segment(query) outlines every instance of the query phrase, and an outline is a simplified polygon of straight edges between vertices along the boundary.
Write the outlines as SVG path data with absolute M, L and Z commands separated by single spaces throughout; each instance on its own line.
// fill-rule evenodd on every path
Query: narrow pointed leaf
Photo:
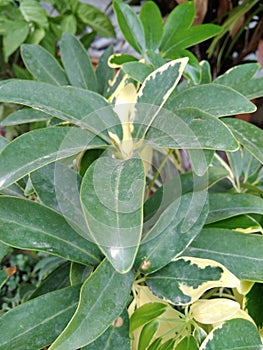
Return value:
M 140 18 L 144 29 L 145 39 L 145 43 L 146 49 L 150 49 L 154 50 L 159 48 L 159 45 L 162 38 L 163 31 L 162 16 L 158 6 L 153 2 L 152 1 L 150 2 L 146 2 L 142 7 L 140 13 Z
M 118 0 L 113 0 L 113 6 L 117 20 L 119 26 L 125 38 L 130 45 L 138 52 L 142 54 L 145 50 L 145 40 L 144 31 L 142 23 L 140 19 L 132 8 L 127 4 L 122 1 Z
M 136 136 L 139 140 L 143 136 L 152 123 L 180 80 L 188 60 L 187 58 L 184 58 L 172 61 L 165 64 L 150 74 L 143 83 L 137 97 L 135 107 L 137 109 L 135 114 L 134 123 L 137 124 L 136 132 Z
M 140 267 L 143 273 L 150 273 L 159 269 L 168 264 L 172 259 L 181 254 L 201 230 L 208 212 L 207 199 L 206 191 L 202 192 L 201 191 L 184 195 L 177 199 L 164 210 L 159 219 L 143 240 L 140 246 L 136 262 Z
M 174 111 L 174 112 L 164 109 L 163 108 L 153 122 L 145 138 L 146 143 L 154 147 L 169 148 L 197 149 L 228 150 L 235 151 L 238 147 L 238 143 L 229 129 L 219 119 L 212 115 L 195 108 L 182 108 Z M 203 156 L 203 163 L 207 162 L 206 161 L 205 155 L 199 152 L 199 156 Z
M 0 345 L 0 350 L 36 350 L 41 349 L 50 344 L 63 330 L 72 316 L 77 307 L 79 296 L 79 286 L 74 286 L 43 295 L 39 297 L 24 303 L 14 308 L 2 316 L 0 319 L 1 334 Z
M 236 118 L 224 118 L 223 121 L 231 130 L 237 139 L 244 147 L 248 151 L 257 159 L 263 164 L 263 130 L 256 126 L 250 123 L 241 120 Z
M 129 327 L 129 319 L 127 311 L 125 310 L 102 335 L 90 344 L 82 348 L 81 350 L 96 350 L 101 349 L 106 350 L 117 349 L 126 350 L 130 350 L 131 344 L 130 346 Z
M 50 128 L 34 130 L 30 132 L 26 133 L 15 139 L 4 148 L 0 154 L 0 160 L 1 164 L 0 173 L 0 187 L 6 187 L 16 181 L 23 177 L 32 171 L 57 160 L 77 154 L 86 149 L 93 148 L 102 147 L 106 145 L 100 138 L 95 136 L 86 130 L 83 130 L 79 128 L 63 127 L 57 128 Z M 21 150 L 23 150 L 23 154 L 21 156 Z
M 150 344 L 160 325 L 159 321 L 155 320 L 151 322 L 150 322 L 144 326 L 140 334 L 138 345 L 138 350 L 142 350 L 147 349 L 147 348 Z
M 202 230 L 198 236 L 183 253 L 186 256 L 191 256 L 208 259 L 212 259 L 221 263 L 222 264 L 241 280 L 258 281 L 263 282 L 263 258 L 262 254 L 263 248 L 263 239 L 262 235 L 246 234 L 226 229 L 216 228 L 208 228 Z
M 227 321 L 217 328 L 213 329 L 213 330 L 204 341 L 201 345 L 200 350 L 229 349 L 227 350 L 245 349 L 262 350 L 263 348 L 259 333 L 257 329 L 250 321 L 242 319 L 233 319 L 228 321 Z
M 238 92 L 228 87 L 217 84 L 211 83 L 192 87 L 183 91 L 179 93 L 175 92 L 171 95 L 165 106 L 167 108 L 175 111 L 179 108 L 188 107 L 192 107 L 197 108 L 218 117 L 230 115 L 234 115 L 242 113 L 250 113 L 256 111 L 256 106 L 252 103 L 245 97 Z M 220 99 L 217 97 L 220 96 Z
M 105 98 L 91 91 L 78 88 L 68 87 L 60 87 L 45 83 L 32 81 L 25 81 L 13 79 L 6 83 L 0 86 L 0 101 L 20 104 L 35 108 L 60 119 L 79 125 L 88 129 L 97 135 L 103 133 L 106 140 L 110 142 L 107 132 L 107 128 L 116 128 L 120 123 L 118 118 Z
M 85 89 L 96 91 L 97 89 L 97 81 L 95 73 L 90 59 L 85 49 L 82 45 L 79 40 L 72 35 L 68 33 L 64 32 L 62 36 L 61 45 L 61 58 L 69 80 L 71 85 Z
M 73 230 L 64 217 L 56 212 L 44 206 L 32 201 L 14 197 L 0 196 L 0 239 L 3 243 L 20 249 L 37 250 L 46 252 L 66 259 L 84 264 L 96 265 L 100 262 L 101 256 L 100 252 L 94 243 L 88 240 L 88 234 L 86 239 L 83 238 Z
M 21 55 L 24 63 L 26 67 L 36 80 L 56 85 L 68 85 L 69 83 L 64 71 L 55 58 L 45 49 L 39 45 L 27 44 L 23 44 L 21 47 Z
M 24 108 L 8 115 L 1 123 L 1 125 L 8 126 L 16 125 L 21 124 L 35 122 L 44 121 L 48 121 L 51 117 L 47 114 L 38 110 L 36 110 L 29 108 Z
M 182 257 L 177 259 L 176 259 L 160 270 L 146 277 L 146 282 L 154 294 L 163 299 L 177 305 L 184 305 L 191 304 L 200 298 L 201 295 L 206 291 L 214 287 L 239 287 L 240 281 L 222 265 L 212 260 L 186 257 Z
M 132 284 L 134 280 L 134 274 L 130 272 L 126 274 L 120 274 L 114 270 L 110 263 L 105 259 L 84 283 L 81 289 L 79 305 L 73 317 L 67 327 L 51 346 L 49 350 L 75 350 L 83 346 L 90 344 L 106 331 L 109 326 L 115 321 L 125 307 L 129 297 Z
M 81 189 L 81 200 L 87 224 L 91 234 L 96 242 L 112 264 L 118 271 L 124 273 L 131 269 L 137 252 L 142 230 L 142 213 L 144 189 L 144 169 L 143 164 L 140 158 L 135 157 L 125 160 L 114 159 L 109 155 L 97 159 L 87 170 L 83 179 Z
M 165 51 L 166 49 L 170 47 L 170 43 L 172 42 L 174 37 L 178 32 L 189 28 L 194 20 L 195 14 L 195 4 L 191 2 L 186 2 L 175 7 L 175 9 L 170 13 L 165 22 L 163 32 L 162 42 L 160 48 L 161 51 Z
M 236 194 L 214 193 L 209 194 L 209 211 L 206 223 L 210 223 L 218 221 L 232 217 L 238 215 L 244 214 L 255 213 L 263 215 L 263 199 L 259 197 L 248 194 Z

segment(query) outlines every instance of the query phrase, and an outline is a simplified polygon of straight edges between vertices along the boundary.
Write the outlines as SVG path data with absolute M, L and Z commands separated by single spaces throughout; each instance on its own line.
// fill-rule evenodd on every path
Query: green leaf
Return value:
M 174 112 L 164 109 L 163 108 L 153 122 L 145 138 L 146 144 L 153 147 L 184 149 L 233 150 L 231 151 L 238 149 L 238 144 L 228 127 L 216 117 L 212 115 L 195 108 L 182 108 L 174 111 Z M 199 152 L 199 157 L 202 157 L 202 164 L 206 166 L 206 159 L 205 154 Z M 202 166 L 202 170 L 205 168 Z
M 4 137 L 0 135 L 0 151 L 7 145 L 9 141 Z M 1 124 L 2 126 L 2 121 Z
M 128 43 L 139 53 L 143 54 L 145 50 L 146 43 L 145 42 L 145 38 L 144 31 L 142 23 L 140 19 L 132 8 L 127 4 L 122 1 L 118 0 L 113 0 L 113 6 L 119 27 Z
M 178 344 L 175 348 L 175 350 L 198 350 L 198 346 L 195 337 L 191 335 L 187 335 L 189 336 L 184 337 Z
M 221 27 L 210 23 L 208 24 L 204 24 L 193 26 L 185 30 L 182 30 L 175 34 L 169 41 L 169 47 L 167 42 L 164 49 L 162 46 L 161 50 L 164 56 L 171 58 L 177 57 L 177 53 L 181 50 L 195 45 L 199 43 L 207 40 L 216 35 L 221 31 Z
M 71 85 L 90 90 L 95 91 L 97 90 L 97 81 L 95 73 L 90 59 L 85 49 L 78 39 L 72 35 L 68 33 L 63 33 L 61 43 L 61 56 L 63 64 Z
M 74 229 L 77 232 L 85 238 L 87 238 L 88 229 L 84 217 L 79 196 L 79 191 L 81 179 L 79 175 L 72 169 L 68 166 L 64 165 L 60 162 L 56 162 L 48 165 L 37 170 L 30 174 L 31 181 L 40 202 L 61 213 L 67 220 Z
M 150 126 L 153 122 L 163 106 L 178 83 L 183 73 L 183 71 L 187 63 L 187 58 L 180 59 L 169 62 L 159 68 L 150 74 L 143 83 L 137 96 L 135 108 L 136 110 L 136 114 L 134 119 L 135 129 L 134 134 L 136 138 L 141 139 L 145 134 Z
M 157 222 L 147 234 L 141 244 L 139 250 L 136 262 L 140 266 L 142 273 L 150 273 L 159 269 L 168 264 L 172 259 L 181 254 L 202 229 L 205 220 L 208 212 L 207 199 L 206 191 L 202 191 L 184 195 L 173 201 L 163 212 Z
M 86 172 L 83 179 L 80 194 L 86 221 L 92 236 L 102 251 L 107 257 L 117 271 L 124 273 L 130 270 L 133 264 L 141 237 L 142 227 L 142 212 L 145 180 L 144 177 L 144 168 L 141 159 L 135 156 L 126 160 L 115 159 L 110 155 L 106 155 L 93 162 Z
M 26 67 L 36 80 L 56 85 L 68 85 L 68 81 L 64 71 L 57 61 L 54 56 L 53 56 L 46 50 L 42 47 L 38 45 L 23 44 L 21 47 L 21 55 L 24 63 Z
M 61 332 L 65 327 L 72 316 L 77 306 L 79 295 L 79 286 L 74 286 L 50 293 L 41 296 L 32 300 L 26 302 L 14 308 L 5 314 L 0 319 L 0 325 L 2 332 L 0 342 L 0 350 L 33 350 L 41 349 L 51 343 Z
M 127 62 L 129 63 L 124 63 L 122 66 L 123 71 L 127 74 L 132 78 L 137 81 L 141 83 L 143 83 L 147 76 L 153 72 L 153 70 L 147 65 L 143 63 L 139 62 Z
M 29 108 L 24 108 L 16 111 L 10 114 L 2 121 L 1 120 L 1 125 L 5 126 L 9 126 L 28 123 L 35 122 L 44 121 L 48 121 L 51 117 L 47 114 L 38 110 L 36 110 Z
M 118 134 L 121 139 L 121 134 L 117 128 L 120 123 L 118 116 L 114 112 L 110 104 L 101 96 L 93 92 L 75 87 L 62 87 L 40 82 L 12 80 L 0 86 L 0 101 L 5 102 L 11 102 L 26 105 L 42 111 L 58 118 L 81 126 L 91 131 L 96 135 L 103 134 L 102 137 L 111 143 L 108 133 L 108 129 L 113 128 L 113 132 Z
M 138 59 L 135 57 L 129 54 L 125 54 L 125 53 L 123 54 L 113 54 L 109 57 L 108 62 L 110 67 L 113 68 L 118 68 L 121 66 L 125 63 L 134 62 L 138 62 Z
M 144 221 L 146 222 L 157 212 L 156 218 L 158 218 L 164 209 L 176 199 L 185 194 L 191 192 L 195 192 L 205 190 L 212 186 L 216 183 L 224 178 L 228 175 L 227 171 L 221 168 L 214 167 L 208 168 L 208 173 L 206 173 L 202 176 L 198 176 L 192 172 L 188 172 L 174 177 L 165 183 L 145 202 L 144 207 Z
M 74 155 L 86 149 L 102 147 L 106 145 L 101 139 L 95 136 L 86 130 L 72 127 L 52 127 L 54 128 L 39 129 L 26 133 L 15 139 L 4 148 L 0 154 L 1 165 L 0 174 L 0 188 L 6 187 L 23 177 L 32 171 L 52 162 Z M 23 154 L 21 157 L 21 149 L 23 149 Z
M 242 319 L 233 319 L 228 321 L 227 321 L 220 326 L 214 329 L 210 332 L 208 336 L 201 345 L 200 350 L 228 349 L 229 350 L 242 349 L 247 350 L 251 349 L 256 350 L 262 350 L 263 346 L 257 329 L 250 321 Z
M 2 260 L 8 252 L 10 249 L 9 247 L 1 242 L 0 243 L 0 263 Z
M 254 125 L 236 118 L 224 118 L 223 121 L 231 130 L 239 142 L 257 159 L 263 164 L 263 141 L 262 143 L 263 136 L 263 130 Z
M 160 345 L 162 342 L 162 337 L 160 337 L 158 338 L 152 342 L 152 343 L 148 348 L 147 350 L 158 350 Z
M 93 29 L 99 36 L 109 38 L 115 37 L 115 31 L 113 26 L 110 20 L 110 18 L 98 9 L 90 4 L 80 2 L 78 3 L 77 12 L 77 17 L 85 24 Z
M 215 287 L 238 287 L 240 284 L 239 280 L 222 265 L 213 260 L 193 258 L 183 256 L 174 260 L 162 269 L 152 274 L 146 276 L 146 282 L 147 284 L 155 295 L 175 305 L 186 305 L 191 304 L 200 298 L 203 293 L 208 290 Z
M 167 304 L 163 303 L 155 302 L 151 302 L 153 303 L 147 303 L 140 307 L 135 310 L 130 319 L 130 333 L 134 332 L 135 330 L 144 325 L 154 320 L 164 313 L 167 309 L 168 308 Z
M 201 79 L 200 83 L 203 84 L 208 84 L 212 82 L 211 69 L 209 62 L 205 60 L 204 60 L 202 61 L 201 61 L 199 65 L 200 65 L 201 69 Z
M 68 287 L 70 285 L 69 276 L 70 266 L 70 262 L 66 262 L 62 264 L 61 264 L 44 279 L 34 292 L 30 295 L 30 299 L 49 293 L 56 290 Z
M 24 21 L 19 20 L 14 22 L 14 23 L 10 21 L 10 24 L 7 33 L 3 37 L 3 46 L 4 58 L 5 62 L 7 62 L 10 55 L 16 51 L 19 47 L 26 39 L 29 33 L 29 24 L 25 21 Z
M 250 113 L 256 111 L 256 106 L 252 103 L 246 98 L 242 95 L 234 90 L 228 87 L 217 84 L 211 83 L 192 87 L 183 91 L 179 93 L 175 91 L 170 97 L 165 105 L 165 107 L 171 110 L 175 111 L 180 108 L 187 107 L 194 107 L 218 117 L 230 115 L 234 115 L 244 113 Z
M 256 218 L 255 218 L 250 215 L 236 215 L 238 216 L 231 217 L 227 219 L 223 219 L 210 224 L 206 224 L 206 228 L 214 227 L 230 229 L 245 233 L 253 233 L 253 232 L 257 233 L 262 232 L 263 234 L 263 229 L 259 222 L 258 222 Z
M 195 4 L 192 2 L 186 2 L 177 6 L 176 6 L 174 10 L 169 14 L 166 20 L 164 25 L 163 32 L 162 42 L 160 46 L 160 50 L 163 51 L 170 48 L 170 43 L 173 42 L 173 39 L 176 34 L 177 33 L 186 29 L 189 28 L 194 20 L 195 14 Z
M 145 38 L 145 43 L 146 49 L 150 49 L 154 50 L 159 48 L 160 43 L 162 39 L 163 30 L 162 17 L 161 13 L 158 6 L 152 1 L 147 1 L 149 2 L 144 3 L 142 7 L 141 6 L 140 17 L 143 26 Z
M 70 271 L 70 281 L 71 285 L 80 284 L 84 283 L 86 279 L 90 276 L 93 271 L 94 267 L 92 266 L 79 264 L 74 262 L 71 262 Z
M 261 283 L 255 283 L 251 289 L 245 297 L 245 308 L 250 316 L 252 317 L 258 327 L 258 328 L 262 328 L 263 324 L 263 316 L 261 311 L 263 307 L 263 300 L 261 296 L 262 296 L 263 290 L 263 284 Z
M 238 91 L 245 96 L 250 99 L 262 96 L 263 92 L 262 83 L 263 78 L 257 79 L 253 79 L 253 78 L 259 69 L 259 63 L 248 63 L 246 64 L 239 65 L 230 69 L 223 74 L 217 77 L 214 81 L 214 83 L 219 84 L 230 87 Z
M 42 205 L 32 201 L 14 197 L 0 196 L 0 221 L 1 225 L 0 234 L 0 240 L 5 244 L 18 248 L 23 249 L 44 251 L 54 255 L 58 255 L 66 259 L 84 264 L 98 264 L 100 260 L 101 255 L 96 245 L 88 240 L 89 236 L 85 239 L 78 235 L 67 222 L 63 216 L 52 210 Z
M 151 342 L 160 325 L 159 321 L 158 320 L 154 320 L 150 322 L 146 324 L 145 324 L 140 334 L 138 345 L 138 350 L 143 350 L 147 349 L 147 348 Z
M 41 4 L 33 0 L 23 0 L 21 3 L 19 8 L 24 17 L 26 21 L 31 22 L 37 23 L 40 27 L 48 27 L 48 23 L 47 14 L 45 10 L 41 5 Z
M 211 223 L 242 214 L 257 213 L 263 215 L 263 199 L 249 194 L 242 194 L 234 193 L 236 194 L 220 193 L 209 193 L 209 211 L 206 223 Z
M 222 264 L 241 280 L 258 281 L 263 281 L 263 258 L 262 254 L 263 248 L 263 239 L 262 235 L 250 234 L 246 234 L 226 229 L 216 228 L 204 228 L 190 245 L 183 253 L 186 256 L 192 256 L 207 259 L 212 259 L 221 263 Z
M 68 15 L 63 15 L 62 19 L 60 25 L 61 23 L 61 30 L 64 32 L 71 33 L 69 34 L 75 35 L 77 31 L 77 19 L 74 14 L 70 14 Z
M 106 350 L 117 349 L 126 350 L 130 350 L 129 326 L 129 320 L 128 315 L 126 309 L 103 334 L 93 342 L 80 350 L 96 350 L 101 349 Z
M 126 274 L 120 274 L 116 272 L 108 261 L 104 260 L 90 277 L 86 280 L 81 289 L 79 305 L 72 319 L 60 336 L 56 340 L 50 348 L 50 350 L 70 350 L 85 346 L 91 343 L 99 337 L 116 319 L 119 316 L 126 305 L 130 294 L 130 290 L 134 279 L 134 274 L 130 272 Z
M 200 150 L 196 149 L 189 149 L 188 152 L 193 170 L 194 170 L 197 175 L 200 176 L 204 175 L 207 172 L 208 168 L 212 162 L 214 157 L 214 151 L 212 150 L 208 150 L 204 149 Z
M 97 92 L 102 95 L 107 97 L 107 91 L 109 87 L 111 81 L 113 81 L 114 77 L 114 70 L 109 66 L 108 61 L 109 57 L 113 54 L 113 46 L 111 45 L 104 51 L 100 57 L 96 70 L 95 75 L 96 73 L 97 87 Z

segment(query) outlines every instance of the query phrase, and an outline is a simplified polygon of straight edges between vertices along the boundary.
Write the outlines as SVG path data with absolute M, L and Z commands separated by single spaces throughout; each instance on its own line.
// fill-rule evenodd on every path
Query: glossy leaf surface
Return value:
M 69 83 L 64 71 L 57 61 L 49 52 L 39 45 L 27 44 L 23 44 L 21 47 L 21 55 L 24 63 L 26 67 L 36 80 L 56 85 L 68 85 Z
M 140 18 L 143 26 L 145 38 L 145 43 L 146 49 L 150 49 L 154 50 L 158 48 L 162 38 L 163 31 L 162 16 L 158 6 L 153 2 L 146 2 L 142 7 L 140 13 Z
M 70 260 L 85 264 L 99 264 L 101 255 L 96 245 L 78 235 L 67 222 L 63 216 L 44 206 L 32 201 L 19 198 L 0 196 L 0 240 L 4 243 L 11 246 L 23 249 L 44 251 L 64 258 Z
M 137 252 L 142 230 L 142 210 L 144 190 L 144 169 L 143 164 L 140 158 L 135 157 L 125 160 L 114 159 L 109 154 L 93 162 L 86 172 L 81 187 L 81 200 L 88 227 L 92 236 L 102 251 L 117 270 L 123 273 L 131 269 Z
M 212 259 L 221 263 L 222 264 L 241 280 L 258 281 L 263 281 L 263 258 L 262 254 L 263 246 L 263 239 L 262 235 L 246 234 L 226 229 L 214 228 L 207 229 L 203 229 L 198 236 L 184 252 L 184 255 L 208 259 Z
M 106 143 L 88 131 L 78 128 L 60 127 L 58 128 L 50 128 L 34 130 L 24 134 L 14 140 L 5 147 L 0 154 L 1 167 L 0 170 L 0 187 L 6 187 L 18 180 L 32 171 L 37 169 L 45 165 L 63 158 L 66 158 L 81 152 L 86 149 L 106 146 Z M 23 151 L 23 155 L 21 158 L 21 148 Z
M 77 307 L 79 296 L 79 286 L 75 286 L 46 294 L 34 299 L 14 308 L 2 316 L 0 319 L 1 334 L 0 345 L 0 350 L 38 350 L 50 344 L 61 332 L 67 324 Z
M 105 259 L 84 283 L 81 289 L 79 305 L 73 317 L 67 327 L 51 346 L 50 350 L 75 350 L 80 347 L 85 346 L 97 339 L 116 319 L 120 315 L 126 304 L 130 295 L 130 291 L 134 278 L 133 271 L 126 274 L 120 274 L 114 270 L 111 264 Z
M 248 113 L 256 111 L 256 106 L 252 103 L 246 98 L 242 95 L 236 91 L 228 87 L 211 83 L 213 84 L 207 84 L 196 86 L 190 88 L 178 93 L 176 92 L 173 93 L 165 105 L 166 108 L 176 111 L 178 108 L 191 107 L 197 108 L 218 117 L 229 115 L 234 115 L 242 113 Z M 220 99 L 217 97 L 220 96 Z
M 62 61 L 71 85 L 90 90 L 95 91 L 97 90 L 97 81 L 93 67 L 90 59 L 87 54 L 86 50 L 78 40 L 72 35 L 68 33 L 63 33 L 61 43 L 61 55 Z

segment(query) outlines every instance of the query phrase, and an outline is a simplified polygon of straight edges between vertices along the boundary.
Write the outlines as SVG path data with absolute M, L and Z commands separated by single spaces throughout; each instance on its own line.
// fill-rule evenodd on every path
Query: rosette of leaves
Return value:
M 61 66 L 49 53 L 39 46 L 26 45 L 22 47 L 22 55 L 26 66 L 36 81 L 9 80 L 0 84 L 0 101 L 27 106 L 7 117 L 4 124 L 25 122 L 45 121 L 46 127 L 30 131 L 9 142 L 1 137 L 0 170 L 0 238 L 3 255 L 7 246 L 43 251 L 70 261 L 70 281 L 67 287 L 57 278 L 62 272 L 53 272 L 30 300 L 6 313 L 0 319 L 2 333 L 0 349 L 39 349 L 50 344 L 52 350 L 96 349 L 108 346 L 130 350 L 132 338 L 137 330 L 138 347 L 150 349 L 195 348 L 208 349 L 225 344 L 230 348 L 236 345 L 236 332 L 251 335 L 245 339 L 247 347 L 263 348 L 259 334 L 252 320 L 240 320 L 237 305 L 228 303 L 230 313 L 208 321 L 206 326 L 200 316 L 204 310 L 201 305 L 193 303 L 212 292 L 217 295 L 222 288 L 236 289 L 243 294 L 241 280 L 263 282 L 262 235 L 240 232 L 239 223 L 234 224 L 234 218 L 254 219 L 259 227 L 263 212 L 262 198 L 253 193 L 231 193 L 237 188 L 237 177 L 233 180 L 234 159 L 231 167 L 223 166 L 215 153 L 219 151 L 237 155 L 245 149 L 251 160 L 251 167 L 247 179 L 256 176 L 258 180 L 254 187 L 260 187 L 259 169 L 262 163 L 262 131 L 254 126 L 244 127 L 244 123 L 228 117 L 236 114 L 253 112 L 256 108 L 242 92 L 237 91 L 241 84 L 234 88 L 225 83 L 205 81 L 207 70 L 203 70 L 202 83 L 185 85 L 181 80 L 188 58 L 179 58 L 164 64 L 152 72 L 140 83 L 126 75 L 113 81 L 113 71 L 107 64 L 111 48 L 102 57 L 95 72 L 83 47 L 76 38 L 64 33 L 61 44 Z M 147 194 L 146 177 L 151 159 L 149 149 L 160 149 L 172 156 L 177 149 L 189 152 L 193 171 L 179 175 L 167 182 L 150 199 Z M 228 191 L 221 182 L 229 178 L 236 184 Z M 253 77 L 241 74 L 245 86 Z M 159 324 L 164 322 L 166 326 L 160 331 Z M 252 145 L 250 140 L 252 131 L 255 140 Z M 245 165 L 239 176 L 239 181 L 246 169 Z M 218 191 L 213 187 L 216 183 L 220 186 Z M 183 312 L 175 310 L 178 305 Z M 216 308 L 215 302 L 210 308 Z

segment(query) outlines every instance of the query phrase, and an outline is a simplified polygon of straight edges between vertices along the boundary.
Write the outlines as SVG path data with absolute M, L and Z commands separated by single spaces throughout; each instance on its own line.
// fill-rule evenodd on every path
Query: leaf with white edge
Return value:
M 71 318 L 76 309 L 79 297 L 79 286 L 74 286 L 46 294 L 15 307 L 3 315 L 0 319 L 0 325 L 1 329 L 0 348 L 2 350 L 22 350 L 41 349 L 50 344 L 63 330 Z
M 89 236 L 85 239 L 75 232 L 62 215 L 36 202 L 24 199 L 4 196 L 0 196 L 0 241 L 7 245 L 22 249 L 43 251 L 66 259 L 84 264 L 97 265 L 101 259 L 101 254 L 96 245 L 89 240 Z
M 263 282 L 263 258 L 262 254 L 263 248 L 263 235 L 248 234 L 237 232 L 231 230 L 218 228 L 204 228 L 186 250 L 184 251 L 184 255 L 207 259 L 212 259 L 221 263 L 236 276 L 241 280 L 256 281 Z
M 121 29 L 122 33 L 127 41 L 134 49 L 136 51 L 142 55 L 145 50 L 145 38 L 144 31 L 142 23 L 140 19 L 132 8 L 127 4 L 122 1 L 118 0 L 113 0 L 113 7 L 117 20 L 120 29 Z
M 149 75 L 147 77 L 143 83 L 137 96 L 135 107 L 137 110 L 134 119 L 135 129 L 134 136 L 139 139 L 143 137 L 165 103 L 177 85 L 183 73 L 185 67 L 188 61 L 188 58 L 182 58 L 180 59 L 174 60 L 167 63 L 157 69 Z
M 54 127 L 52 128 L 38 129 L 24 134 L 10 142 L 0 153 L 1 168 L 0 169 L 0 188 L 6 187 L 33 171 L 45 165 L 63 158 L 69 157 L 87 149 L 105 147 L 107 144 L 98 137 L 86 130 L 73 127 Z M 21 156 L 21 150 L 23 150 L 23 154 Z
M 78 39 L 69 33 L 64 32 L 62 36 L 61 45 L 60 47 L 61 51 L 61 56 L 62 62 L 71 85 L 85 89 L 96 91 L 97 89 L 97 81 L 95 73 L 90 59 L 86 51 L 86 50 Z
M 259 333 L 256 327 L 250 322 L 246 320 L 242 319 L 233 319 L 226 322 L 214 329 L 209 333 L 207 337 L 201 345 L 200 350 L 207 350 L 224 349 L 231 350 L 242 349 L 247 350 L 251 349 L 256 350 L 262 350 L 263 348 Z
M 56 85 L 68 85 L 69 83 L 64 71 L 56 59 L 45 49 L 39 45 L 27 44 L 23 44 L 21 47 L 21 55 L 24 63 L 26 67 L 36 80 Z
M 88 90 L 75 87 L 62 87 L 40 82 L 11 79 L 7 83 L 0 85 L 0 101 L 20 104 L 25 105 L 44 112 L 52 116 L 71 123 L 78 125 L 91 131 L 96 135 L 101 135 L 107 142 L 111 143 L 107 133 L 108 128 L 113 128 L 116 134 L 118 132 L 117 127 L 120 123 L 118 118 L 113 111 L 111 106 L 104 97 L 94 92 Z
M 223 121 L 230 129 L 236 138 L 244 147 L 248 151 L 257 159 L 263 164 L 263 130 L 256 126 L 252 124 L 236 118 L 224 118 Z
M 145 39 L 145 43 L 146 49 L 150 49 L 154 50 L 159 48 L 160 43 L 162 39 L 163 29 L 162 16 L 158 6 L 152 1 L 151 1 L 144 3 L 141 9 L 140 13 L 140 17 L 144 30 Z
M 90 344 L 82 348 L 81 350 L 99 350 L 97 349 L 109 350 L 113 349 L 130 350 L 131 348 L 129 334 L 129 320 L 128 315 L 126 309 L 102 335 Z
M 93 162 L 86 172 L 83 179 L 80 193 L 81 201 L 87 224 L 91 234 L 95 241 L 117 271 L 124 273 L 130 270 L 133 264 L 138 248 L 141 237 L 143 213 L 142 214 L 144 191 L 145 179 L 143 163 L 140 158 L 135 156 L 126 160 L 122 160 L 114 158 L 109 154 L 99 158 Z
M 124 63 L 122 66 L 123 71 L 127 74 L 132 78 L 141 83 L 145 82 L 144 81 L 147 77 L 149 75 L 153 72 L 152 68 L 145 64 L 140 62 L 127 62 L 129 63 Z
M 150 127 L 145 137 L 146 144 L 155 147 L 181 149 L 196 149 L 219 150 L 226 150 L 233 151 L 238 148 L 238 144 L 236 140 L 228 127 L 219 119 L 214 116 L 196 108 L 189 107 L 176 110 L 173 112 L 164 108 L 159 113 Z M 199 153 L 202 158 L 202 164 L 206 163 L 205 154 Z M 201 170 L 203 171 L 204 167 L 202 166 Z
M 172 42 L 174 37 L 178 31 L 184 30 L 190 27 L 194 20 L 195 14 L 195 4 L 191 2 L 186 2 L 175 7 L 173 11 L 169 14 L 166 20 L 164 25 L 163 32 L 162 42 L 160 46 L 160 51 L 164 51 L 170 47 L 170 42 Z
M 233 300 L 225 298 L 216 298 L 208 300 L 208 299 L 199 300 L 192 304 L 190 308 L 190 312 L 192 317 L 198 322 L 204 324 L 213 324 L 225 321 L 230 319 L 234 317 L 236 313 L 240 310 L 240 304 Z
M 188 305 L 198 300 L 203 293 L 208 290 L 215 287 L 221 287 L 240 288 L 240 281 L 229 271 L 221 264 L 213 260 L 205 259 L 201 259 L 193 257 L 182 256 L 182 257 L 175 259 L 161 270 L 146 276 L 146 283 L 155 295 L 175 305 Z
M 123 54 L 114 54 L 109 57 L 108 62 L 109 66 L 112 68 L 119 68 L 125 63 L 138 62 L 138 59 L 135 57 L 129 54 L 125 54 L 125 53 Z
M 154 320 L 164 313 L 167 310 L 168 306 L 167 304 L 159 302 L 152 302 L 143 305 L 135 310 L 130 319 L 130 333 L 134 332 L 136 329 Z
M 88 231 L 81 205 L 79 195 L 79 191 L 81 179 L 77 172 L 72 169 L 68 166 L 64 165 L 60 162 L 56 162 L 47 165 L 31 173 L 30 176 L 31 181 L 40 202 L 61 213 L 67 220 L 74 229 L 77 232 L 85 238 L 87 238 Z
M 1 125 L 5 126 L 9 126 L 28 123 L 35 122 L 43 121 L 47 121 L 51 119 L 51 116 L 41 111 L 29 108 L 18 109 L 17 111 L 10 114 L 2 121 L 1 120 Z
M 209 211 L 206 223 L 212 223 L 218 221 L 238 215 L 244 214 L 255 213 L 263 215 L 263 199 L 259 197 L 248 194 L 237 193 L 233 194 L 225 193 L 209 193 Z
M 187 107 L 194 107 L 218 117 L 238 114 L 255 112 L 256 106 L 247 99 L 247 98 L 231 88 L 217 84 L 211 83 L 192 87 L 181 92 L 173 92 L 164 107 L 176 112 L 177 109 Z
M 52 345 L 49 350 L 72 350 L 89 344 L 96 340 L 116 319 L 120 315 L 127 303 L 130 295 L 130 291 L 134 280 L 134 273 L 130 272 L 126 274 L 120 274 L 114 270 L 109 261 L 105 259 L 89 277 L 84 283 L 81 289 L 79 305 L 73 317 L 65 329 Z
M 249 63 L 245 64 L 239 65 L 230 69 L 223 74 L 218 77 L 214 80 L 214 83 L 219 84 L 230 87 L 238 91 L 245 96 L 250 99 L 261 97 L 263 94 L 263 88 L 262 86 L 263 78 L 253 79 L 253 78 L 259 69 L 260 68 L 258 63 Z
M 164 210 L 159 219 L 145 237 L 140 246 L 136 261 L 136 265 L 140 267 L 142 273 L 151 273 L 161 268 L 169 263 L 174 258 L 183 252 L 190 243 L 198 234 L 202 228 L 207 216 L 208 210 L 207 195 L 206 191 L 202 191 L 183 195 L 175 200 Z

